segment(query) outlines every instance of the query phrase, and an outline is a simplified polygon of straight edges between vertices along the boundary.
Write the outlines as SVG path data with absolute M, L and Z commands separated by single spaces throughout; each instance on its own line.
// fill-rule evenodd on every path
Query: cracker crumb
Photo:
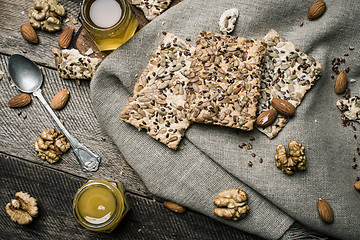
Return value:
M 86 53 L 85 51 L 85 55 L 89 56 L 90 55 L 94 53 L 93 49 L 91 48 L 90 47 L 87 51 Z
M 351 79 L 349 80 L 351 84 L 352 83 L 356 82 L 356 79 Z

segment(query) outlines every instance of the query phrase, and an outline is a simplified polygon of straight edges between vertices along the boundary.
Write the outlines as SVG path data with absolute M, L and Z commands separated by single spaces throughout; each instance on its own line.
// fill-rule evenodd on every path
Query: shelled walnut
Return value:
M 34 144 L 35 150 L 39 153 L 38 156 L 42 159 L 47 161 L 50 163 L 54 163 L 60 160 L 61 155 L 69 150 L 70 146 L 70 145 L 66 140 L 65 136 L 60 133 L 61 132 L 56 132 L 55 129 L 51 129 L 53 130 L 45 130 L 41 133 L 41 137 L 36 138 L 35 145 Z
M 37 200 L 33 197 L 32 197 L 27 193 L 22 192 L 18 192 L 14 195 L 16 199 L 12 199 L 11 202 L 6 205 L 5 209 L 8 215 L 10 216 L 11 220 L 17 223 L 22 225 L 31 223 L 33 221 L 33 217 L 36 217 L 38 214 Z
M 307 166 L 306 165 L 305 148 L 302 144 L 294 140 L 291 140 L 288 145 L 289 149 L 289 152 L 290 156 L 287 156 L 286 150 L 284 145 L 278 145 L 276 149 L 275 158 L 275 163 L 278 168 L 282 170 L 282 172 L 286 174 L 291 175 L 296 171 L 302 171 L 306 170 Z
M 227 189 L 229 190 L 224 190 L 220 192 L 214 200 L 213 203 L 219 207 L 214 209 L 214 214 L 220 217 L 221 217 L 235 221 L 239 220 L 245 217 L 249 211 L 251 209 L 250 208 L 247 204 L 247 195 L 245 191 L 238 189 Z
M 29 10 L 30 23 L 33 28 L 38 29 L 44 30 L 50 32 L 57 31 L 61 29 L 62 19 L 65 15 L 65 8 L 61 5 L 55 0 L 34 0 L 33 8 Z

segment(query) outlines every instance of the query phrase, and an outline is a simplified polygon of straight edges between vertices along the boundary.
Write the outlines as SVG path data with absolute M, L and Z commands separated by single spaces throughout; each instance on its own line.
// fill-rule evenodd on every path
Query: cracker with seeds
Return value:
M 262 41 L 256 40 L 249 40 L 245 38 L 219 34 L 201 31 L 198 36 L 195 52 L 195 59 L 191 67 L 191 72 L 189 76 L 189 83 L 187 87 L 187 101 L 190 106 L 190 120 L 197 122 L 225 126 L 248 131 L 252 130 L 256 117 L 257 106 L 260 87 L 260 80 L 262 71 L 261 64 L 266 51 L 265 47 Z
M 358 121 L 360 124 L 360 98 L 359 96 L 355 96 L 348 99 L 340 99 L 336 104 L 339 109 L 348 119 L 354 121 Z
M 176 150 L 184 134 L 186 129 L 190 126 L 190 122 L 187 118 L 187 111 L 186 94 L 185 89 L 188 83 L 187 77 L 190 73 L 190 66 L 193 59 L 194 48 L 172 34 L 167 33 L 159 48 L 153 54 L 149 63 L 135 85 L 134 90 L 134 96 L 130 98 L 121 114 L 120 119 L 134 126 L 139 130 L 143 129 L 147 129 L 147 134 L 165 144 L 170 148 Z
M 143 11 L 146 18 L 150 21 L 154 20 L 159 15 L 168 8 L 172 0 L 132 0 L 132 4 L 139 8 Z
M 81 54 L 78 50 L 74 49 L 68 50 L 69 49 L 60 50 L 54 47 L 52 51 L 54 56 L 55 64 L 59 73 L 60 77 L 64 79 L 83 79 L 90 80 L 98 67 L 102 61 L 102 59 L 96 58 L 91 58 L 87 56 Z
M 300 104 L 307 91 L 310 90 L 321 76 L 322 70 L 320 63 L 316 61 L 311 57 L 307 55 L 300 50 L 292 43 L 281 38 L 277 32 L 272 28 L 265 37 L 264 40 L 267 45 L 267 52 L 264 61 L 264 68 L 261 82 L 261 86 L 258 110 L 258 115 L 272 108 L 271 101 L 274 98 L 278 98 L 286 100 L 296 107 Z M 282 115 L 278 114 L 277 118 L 270 126 L 263 128 L 258 126 L 257 128 L 271 139 L 275 137 L 282 128 L 289 122 L 290 118 Z

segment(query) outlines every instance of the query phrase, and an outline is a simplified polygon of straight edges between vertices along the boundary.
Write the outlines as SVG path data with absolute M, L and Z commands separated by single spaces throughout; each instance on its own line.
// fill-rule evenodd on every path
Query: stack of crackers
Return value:
M 259 114 L 272 108 L 271 103 L 272 98 L 280 98 L 288 101 L 296 107 L 300 104 L 305 94 L 321 76 L 321 65 L 312 58 L 301 51 L 291 43 L 281 38 L 275 30 L 271 30 L 263 40 L 250 39 L 202 31 L 198 35 L 195 48 L 168 32 L 161 44 L 152 56 L 149 63 L 135 85 L 133 97 L 130 98 L 121 114 L 120 119 L 134 126 L 140 130 L 145 128 L 149 135 L 171 148 L 176 150 L 189 125 L 194 122 L 224 126 L 249 131 L 253 130 L 256 119 Z M 273 124 L 265 128 L 257 128 L 270 138 L 274 138 L 290 119 L 279 114 Z

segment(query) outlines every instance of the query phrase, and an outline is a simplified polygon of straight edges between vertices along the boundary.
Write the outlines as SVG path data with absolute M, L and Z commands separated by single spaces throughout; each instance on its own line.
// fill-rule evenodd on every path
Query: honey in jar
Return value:
M 137 19 L 129 3 L 125 0 L 83 0 L 80 12 L 80 17 L 82 25 L 86 30 L 99 49 L 100 51 L 113 50 L 125 43 L 134 35 L 138 25 Z
M 121 184 L 117 182 L 102 180 L 90 180 L 79 189 L 74 198 L 73 205 L 73 210 L 75 217 L 80 224 L 87 229 L 95 231 L 110 232 L 114 230 L 124 217 L 130 208 L 127 200 L 124 194 L 124 191 Z

